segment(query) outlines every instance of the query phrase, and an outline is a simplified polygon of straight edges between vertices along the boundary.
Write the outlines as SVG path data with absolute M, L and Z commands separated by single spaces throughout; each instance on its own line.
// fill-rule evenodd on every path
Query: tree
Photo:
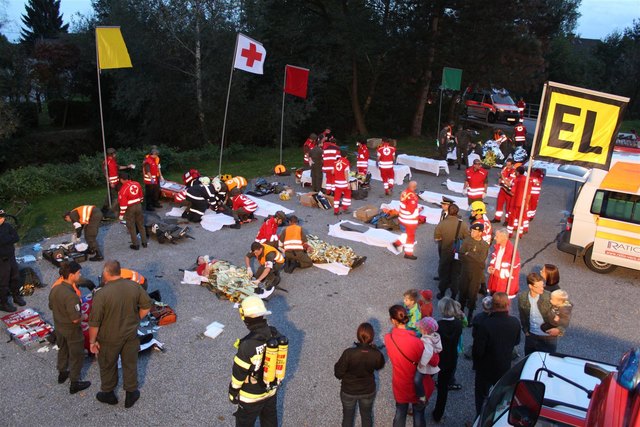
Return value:
M 21 32 L 21 40 L 32 47 L 36 40 L 53 39 L 57 38 L 62 33 L 67 33 L 69 24 L 63 24 L 63 18 L 60 12 L 60 0 L 30 0 L 25 6 L 26 14 L 22 15 L 22 21 L 24 26 Z

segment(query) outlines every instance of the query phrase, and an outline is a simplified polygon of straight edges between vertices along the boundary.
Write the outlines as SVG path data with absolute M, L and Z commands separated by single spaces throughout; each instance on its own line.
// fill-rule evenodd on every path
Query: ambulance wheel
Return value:
M 616 269 L 616 266 L 605 262 L 597 261 L 592 259 L 593 246 L 590 246 L 586 251 L 584 255 L 584 261 L 587 267 L 591 270 L 597 273 L 602 274 L 606 274 L 611 272 Z

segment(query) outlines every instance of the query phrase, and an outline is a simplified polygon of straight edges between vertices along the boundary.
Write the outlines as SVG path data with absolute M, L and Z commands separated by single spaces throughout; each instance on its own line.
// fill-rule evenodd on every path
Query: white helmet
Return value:
M 209 177 L 203 176 L 202 175 L 199 179 L 200 183 L 205 186 L 209 185 L 211 181 Z
M 216 176 L 217 177 L 214 177 L 212 181 L 213 185 L 215 191 L 219 192 L 220 191 L 222 187 L 220 178 Z
M 240 313 L 243 318 L 254 318 L 263 316 L 271 314 L 271 312 L 267 310 L 262 299 L 255 295 L 247 297 L 241 302 L 240 307 Z

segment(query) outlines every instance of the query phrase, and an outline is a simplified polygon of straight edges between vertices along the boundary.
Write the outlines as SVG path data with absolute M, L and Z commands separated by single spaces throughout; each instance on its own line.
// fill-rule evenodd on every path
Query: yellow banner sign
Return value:
M 548 82 L 540 109 L 537 137 L 534 156 L 539 159 L 557 163 L 570 163 L 592 168 L 609 169 L 610 162 L 616 138 L 626 105 L 630 99 L 562 84 Z
M 129 56 L 128 51 L 119 27 L 96 27 L 96 44 L 98 55 L 98 65 L 101 70 L 106 69 L 127 68 L 131 68 L 132 64 Z

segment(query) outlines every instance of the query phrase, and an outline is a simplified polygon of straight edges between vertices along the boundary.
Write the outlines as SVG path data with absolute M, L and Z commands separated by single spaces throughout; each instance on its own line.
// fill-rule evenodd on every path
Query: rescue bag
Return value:
M 332 207 L 328 200 L 323 194 L 319 193 L 313 195 L 313 197 L 317 204 L 319 208 L 326 210 L 331 209 Z
M 152 317 L 156 320 L 158 326 L 165 326 L 177 322 L 177 316 L 175 312 L 172 308 L 167 305 L 155 303 L 151 308 L 150 313 Z

